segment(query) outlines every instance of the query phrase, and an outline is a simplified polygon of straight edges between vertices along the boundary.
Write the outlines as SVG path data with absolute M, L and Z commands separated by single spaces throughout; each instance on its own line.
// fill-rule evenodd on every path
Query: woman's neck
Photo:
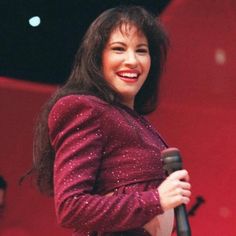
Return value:
M 123 100 L 125 99 L 121 100 L 121 103 L 126 106 L 132 109 L 133 111 L 134 107 L 134 100 Z

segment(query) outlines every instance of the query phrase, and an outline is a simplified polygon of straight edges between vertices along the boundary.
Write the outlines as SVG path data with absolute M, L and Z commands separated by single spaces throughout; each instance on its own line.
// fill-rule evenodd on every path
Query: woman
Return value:
M 36 174 L 37 185 L 42 192 L 54 195 L 57 219 L 62 226 L 73 228 L 75 236 L 86 235 L 157 235 L 162 215 L 166 224 L 172 225 L 172 216 L 166 215 L 167 211 L 183 203 L 188 203 L 190 195 L 190 185 L 188 181 L 188 174 L 186 170 L 178 171 L 166 178 L 160 154 L 166 145 L 159 135 L 141 114 L 147 114 L 154 110 L 156 105 L 158 84 L 166 54 L 168 42 L 167 38 L 159 22 L 143 8 L 134 6 L 109 9 L 101 14 L 91 25 L 86 33 L 76 56 L 74 67 L 67 83 L 54 95 L 45 108 L 39 121 L 35 135 L 34 150 L 34 170 Z M 171 231 L 171 226 L 166 227 Z

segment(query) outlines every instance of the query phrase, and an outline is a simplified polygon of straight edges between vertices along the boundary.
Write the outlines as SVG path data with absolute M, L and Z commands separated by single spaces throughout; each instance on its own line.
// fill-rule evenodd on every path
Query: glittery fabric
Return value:
M 149 235 L 142 227 L 155 216 L 163 213 L 160 203 L 157 188 L 165 177 L 160 152 L 166 147 L 158 134 L 145 118 L 126 106 L 119 104 L 113 106 L 94 96 L 82 95 L 70 95 L 60 99 L 51 110 L 48 121 L 51 144 L 55 151 L 54 178 L 55 206 L 58 223 L 65 227 L 74 228 L 74 236 L 95 235 L 109 236 L 114 235 Z

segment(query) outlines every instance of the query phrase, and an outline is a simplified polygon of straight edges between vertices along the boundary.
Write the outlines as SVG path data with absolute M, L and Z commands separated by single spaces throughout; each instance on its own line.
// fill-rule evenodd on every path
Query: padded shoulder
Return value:
M 60 133 L 61 133 L 68 129 L 72 128 L 72 126 L 83 127 L 81 126 L 86 126 L 90 124 L 95 122 L 97 123 L 99 119 L 106 109 L 109 108 L 109 104 L 102 100 L 94 96 L 86 95 L 69 95 L 59 99 L 52 108 L 49 114 L 48 118 L 48 122 L 49 134 L 52 140 Z

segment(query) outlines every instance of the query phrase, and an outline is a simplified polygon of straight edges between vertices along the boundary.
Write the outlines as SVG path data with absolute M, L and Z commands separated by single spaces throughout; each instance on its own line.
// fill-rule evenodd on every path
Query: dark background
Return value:
M 34 81 L 52 84 L 61 83 L 66 80 L 70 71 L 73 61 L 74 56 L 79 45 L 81 39 L 91 21 L 97 17 L 105 9 L 119 5 L 126 5 L 128 4 L 141 5 L 156 15 L 158 15 L 163 11 L 170 1 L 170 0 L 91 0 L 71 0 L 67 1 L 51 0 L 13 0 L 0 0 L 0 7 L 1 11 L 0 18 L 0 76 L 12 77 L 19 79 Z M 38 16 L 42 19 L 39 27 L 33 27 L 29 25 L 28 20 L 33 16 Z

